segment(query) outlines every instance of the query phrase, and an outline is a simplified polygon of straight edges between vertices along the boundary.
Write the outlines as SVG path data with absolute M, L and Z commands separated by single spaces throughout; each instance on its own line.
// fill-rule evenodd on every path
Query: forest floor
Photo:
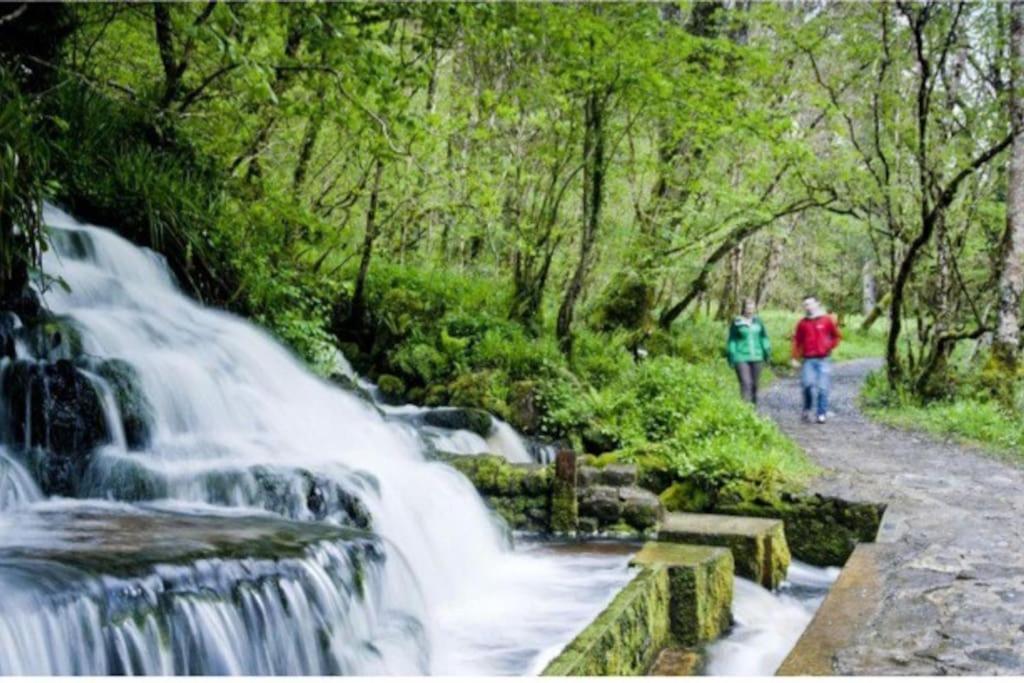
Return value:
M 799 378 L 781 377 L 765 392 L 761 408 L 821 466 L 824 472 L 810 485 L 815 492 L 856 500 L 885 502 L 888 506 L 878 538 L 877 568 L 877 608 L 851 641 L 834 653 L 833 666 L 836 674 L 1024 674 L 1024 469 L 967 446 L 869 421 L 857 408 L 856 398 L 867 373 L 880 366 L 878 360 L 859 360 L 833 365 L 833 416 L 825 426 L 801 422 Z

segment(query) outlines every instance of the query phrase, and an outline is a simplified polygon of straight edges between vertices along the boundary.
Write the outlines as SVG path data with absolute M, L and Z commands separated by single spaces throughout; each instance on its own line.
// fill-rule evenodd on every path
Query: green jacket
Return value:
M 730 366 L 742 362 L 763 362 L 769 360 L 771 356 L 771 346 L 765 326 L 759 317 L 755 316 L 748 321 L 740 317 L 735 318 L 730 327 L 726 347 L 726 355 Z

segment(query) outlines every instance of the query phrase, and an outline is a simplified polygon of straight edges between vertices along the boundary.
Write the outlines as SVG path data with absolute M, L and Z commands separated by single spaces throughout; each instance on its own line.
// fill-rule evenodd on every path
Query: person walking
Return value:
M 816 409 L 816 421 L 820 424 L 825 423 L 828 416 L 830 380 L 830 353 L 840 344 L 841 334 L 834 320 L 827 313 L 814 296 L 808 296 L 803 301 L 805 316 L 797 324 L 792 341 L 792 362 L 795 366 L 801 361 L 801 383 L 803 394 L 803 420 L 812 421 L 812 410 Z M 815 406 L 815 392 L 817 400 Z
M 744 300 L 741 314 L 734 319 L 729 329 L 726 347 L 726 355 L 730 366 L 734 368 L 740 385 L 740 389 L 743 399 L 756 405 L 758 400 L 758 385 L 762 367 L 771 357 L 771 344 L 764 324 L 756 314 L 756 303 L 750 298 Z

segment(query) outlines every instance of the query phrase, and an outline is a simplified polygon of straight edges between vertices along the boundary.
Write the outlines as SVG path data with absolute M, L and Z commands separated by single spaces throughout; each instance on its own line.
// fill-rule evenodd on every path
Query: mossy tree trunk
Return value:
M 1024 287 L 1024 190 L 1024 100 L 1022 80 L 1024 74 L 1024 2 L 1018 1 L 1010 3 L 1010 40 L 1011 70 L 1009 108 L 1013 137 L 1007 172 L 1006 224 L 1002 239 L 999 274 L 997 324 L 993 344 L 993 355 L 1010 371 L 1016 371 L 1020 345 L 1020 311 L 1022 291 Z

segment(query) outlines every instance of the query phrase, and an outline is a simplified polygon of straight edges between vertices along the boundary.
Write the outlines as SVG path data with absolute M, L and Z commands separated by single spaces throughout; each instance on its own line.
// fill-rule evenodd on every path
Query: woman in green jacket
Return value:
M 726 347 L 726 354 L 729 363 L 736 371 L 743 399 L 756 405 L 758 397 L 758 384 L 762 366 L 771 357 L 771 345 L 764 324 L 756 314 L 756 305 L 752 299 L 744 299 L 741 315 L 736 317 L 730 325 Z

